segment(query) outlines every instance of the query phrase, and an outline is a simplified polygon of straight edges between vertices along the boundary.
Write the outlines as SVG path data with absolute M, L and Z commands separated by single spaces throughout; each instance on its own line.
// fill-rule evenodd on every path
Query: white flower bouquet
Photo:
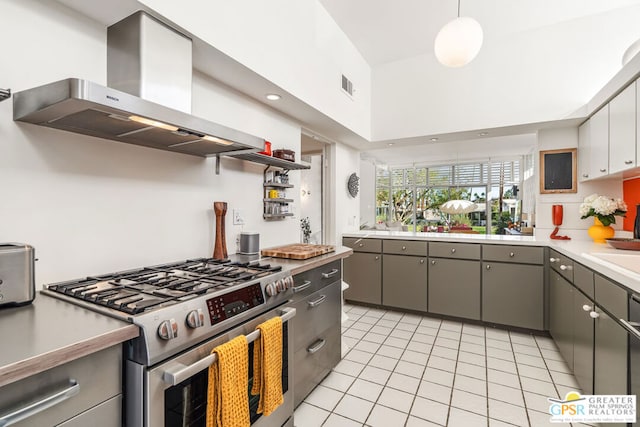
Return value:
M 621 199 L 614 199 L 609 197 L 596 194 L 593 194 L 585 198 L 579 209 L 581 219 L 584 219 L 593 216 L 597 218 L 604 226 L 608 226 L 616 222 L 615 215 L 624 217 L 627 211 L 627 204 Z

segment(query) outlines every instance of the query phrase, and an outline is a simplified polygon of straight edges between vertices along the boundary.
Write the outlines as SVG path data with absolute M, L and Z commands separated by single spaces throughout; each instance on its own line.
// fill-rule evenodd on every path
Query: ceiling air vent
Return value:
M 342 75 L 342 82 L 341 84 L 342 90 L 346 92 L 349 96 L 353 97 L 354 91 L 353 83 L 344 75 Z

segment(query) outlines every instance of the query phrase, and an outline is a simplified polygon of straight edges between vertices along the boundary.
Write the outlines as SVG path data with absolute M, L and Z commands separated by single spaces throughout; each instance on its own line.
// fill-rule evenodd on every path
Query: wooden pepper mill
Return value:
M 214 210 L 216 217 L 216 230 L 215 243 L 213 255 L 213 259 L 226 259 L 228 255 L 227 253 L 225 233 L 225 217 L 227 210 L 227 202 L 214 202 Z

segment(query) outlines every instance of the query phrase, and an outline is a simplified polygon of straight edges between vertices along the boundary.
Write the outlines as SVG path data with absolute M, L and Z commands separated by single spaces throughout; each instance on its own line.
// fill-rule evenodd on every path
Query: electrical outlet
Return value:
M 233 209 L 233 224 L 236 225 L 242 225 L 245 223 L 243 215 L 241 210 L 239 209 Z

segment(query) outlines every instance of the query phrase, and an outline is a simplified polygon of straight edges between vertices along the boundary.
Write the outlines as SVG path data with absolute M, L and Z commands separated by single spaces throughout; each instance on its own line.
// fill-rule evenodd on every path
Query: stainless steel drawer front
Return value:
M 323 288 L 310 295 L 306 298 L 293 304 L 297 311 L 297 315 L 293 320 L 294 330 L 293 347 L 295 352 L 303 347 L 308 346 L 318 339 L 321 332 L 327 329 L 330 325 L 340 321 L 341 315 L 341 282 L 337 282 L 329 286 Z

